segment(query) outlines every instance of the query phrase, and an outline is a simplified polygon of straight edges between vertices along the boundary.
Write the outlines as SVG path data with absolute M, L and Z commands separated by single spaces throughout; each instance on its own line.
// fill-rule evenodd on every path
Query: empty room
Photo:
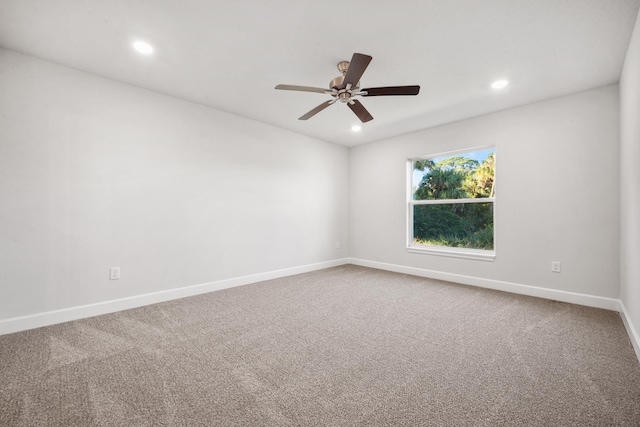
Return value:
M 0 0 L 0 426 L 640 426 L 640 0 L 476 0 L 369 2 L 363 0 L 311 2 L 285 0 L 240 2 L 123 0 Z

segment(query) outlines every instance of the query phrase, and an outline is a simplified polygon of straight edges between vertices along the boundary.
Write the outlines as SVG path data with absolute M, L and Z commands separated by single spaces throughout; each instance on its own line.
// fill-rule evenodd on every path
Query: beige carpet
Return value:
M 344 266 L 0 337 L 0 425 L 5 426 L 538 426 L 640 426 L 640 367 L 618 313 L 353 266 Z

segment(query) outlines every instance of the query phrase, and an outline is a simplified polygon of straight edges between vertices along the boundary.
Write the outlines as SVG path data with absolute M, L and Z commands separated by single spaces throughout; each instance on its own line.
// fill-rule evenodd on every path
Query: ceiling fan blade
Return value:
M 366 109 L 358 100 L 352 100 L 346 104 L 349 106 L 349 107 L 358 117 L 363 123 L 365 123 L 373 119 L 373 117 Z
M 367 94 L 362 94 L 362 96 L 384 96 L 407 95 L 417 95 L 419 92 L 421 86 L 416 85 L 414 86 L 406 86 L 384 87 L 371 88 L 361 89 L 361 92 L 367 92 Z
M 284 84 L 280 84 L 275 87 L 275 89 L 282 90 L 302 91 L 306 92 L 327 93 L 331 93 L 331 90 L 322 88 L 311 87 L 307 86 L 289 85 Z
M 358 53 L 354 53 L 352 58 L 349 64 L 343 83 L 344 86 L 348 88 L 355 87 L 358 82 L 368 66 L 372 59 L 371 56 Z
M 306 120 L 312 117 L 324 109 L 336 102 L 336 98 L 325 102 L 319 105 L 302 116 L 297 120 Z

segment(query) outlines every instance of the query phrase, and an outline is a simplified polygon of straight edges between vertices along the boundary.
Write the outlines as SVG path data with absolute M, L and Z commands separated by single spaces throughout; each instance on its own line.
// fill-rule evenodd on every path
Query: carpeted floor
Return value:
M 640 426 L 640 367 L 618 313 L 353 266 L 343 266 L 0 337 L 0 426 L 493 426 Z

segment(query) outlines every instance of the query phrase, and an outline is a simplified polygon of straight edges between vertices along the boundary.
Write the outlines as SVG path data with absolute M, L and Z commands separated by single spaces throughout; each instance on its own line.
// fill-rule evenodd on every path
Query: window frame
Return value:
M 418 160 L 429 159 L 444 157 L 451 157 L 456 155 L 492 149 L 494 154 L 494 186 L 496 182 L 497 149 L 495 145 L 488 145 L 422 156 L 409 158 L 407 161 L 407 169 L 406 216 L 407 220 L 406 233 L 406 249 L 408 253 L 425 254 L 450 257 L 489 261 L 494 261 L 496 254 L 496 241 L 495 237 L 496 233 L 496 197 L 478 198 L 452 199 L 420 200 L 413 200 L 413 163 Z M 493 250 L 454 247 L 431 245 L 414 245 L 413 224 L 414 206 L 424 205 L 445 204 L 449 205 L 458 203 L 493 203 Z

